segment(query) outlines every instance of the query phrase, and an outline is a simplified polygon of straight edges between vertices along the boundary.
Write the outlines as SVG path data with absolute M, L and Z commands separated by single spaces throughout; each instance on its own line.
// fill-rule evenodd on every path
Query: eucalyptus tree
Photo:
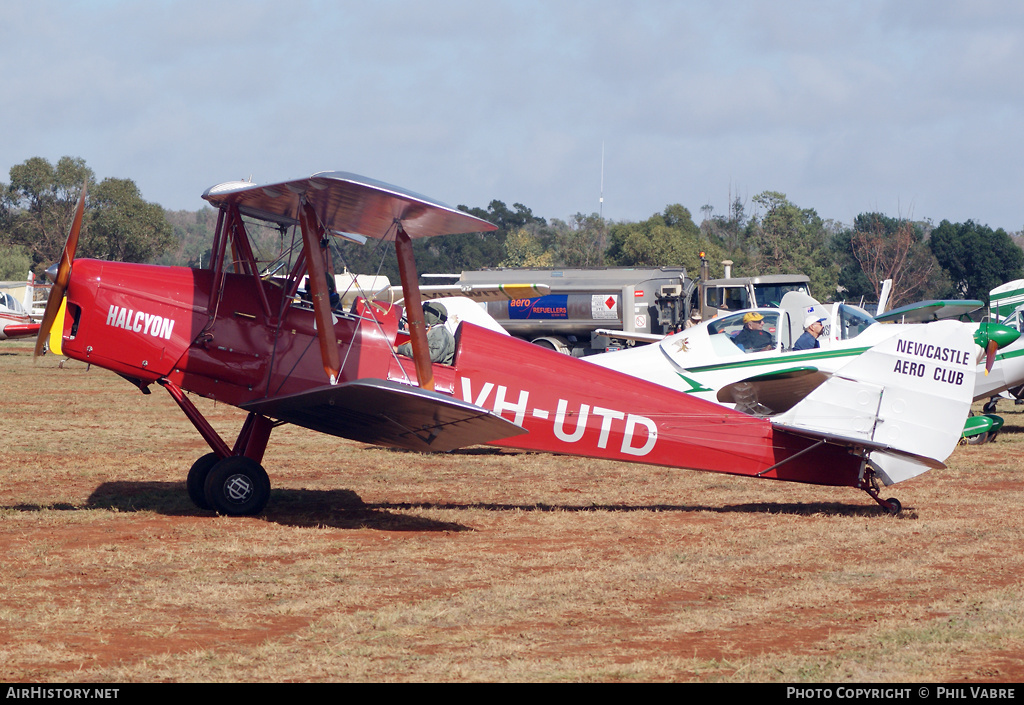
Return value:
M 945 219 L 930 234 L 929 245 L 938 262 L 947 272 L 952 283 L 951 296 L 988 301 L 989 291 L 999 285 L 1024 276 L 1024 252 L 1002 228 L 995 230 L 986 225 L 980 225 L 971 220 L 961 223 L 952 223 Z

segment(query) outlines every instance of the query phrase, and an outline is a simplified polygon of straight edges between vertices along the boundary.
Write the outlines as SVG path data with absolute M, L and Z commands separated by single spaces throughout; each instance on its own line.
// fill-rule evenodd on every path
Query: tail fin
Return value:
M 941 467 L 958 443 L 974 394 L 978 349 L 970 326 L 953 321 L 940 321 L 924 325 L 910 326 L 855 358 L 786 413 L 771 418 L 776 427 L 859 448 L 868 456 L 886 485 L 914 477 L 933 467 Z
M 34 289 L 34 273 L 30 270 L 27 277 L 25 292 L 23 299 L 23 307 L 27 313 L 31 315 L 33 307 Z

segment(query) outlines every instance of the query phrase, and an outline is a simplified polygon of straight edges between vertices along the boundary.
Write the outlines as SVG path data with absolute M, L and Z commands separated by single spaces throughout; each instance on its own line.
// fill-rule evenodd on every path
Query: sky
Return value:
M 698 224 L 706 211 L 722 216 L 737 197 L 753 215 L 755 195 L 772 190 L 828 219 L 848 224 L 865 211 L 918 219 L 976 222 L 1013 232 L 1024 230 L 1024 4 L 1016 0 L 846 0 L 642 0 L 379 0 L 113 1 L 0 0 L 0 127 L 0 182 L 8 182 L 10 168 L 32 157 L 82 157 L 98 176 L 133 179 L 146 199 L 170 209 L 199 210 L 205 188 L 234 179 L 273 183 L 331 169 L 353 172 L 394 184 L 452 205 L 523 204 L 548 220 L 598 212 L 610 220 L 641 221 L 677 202 L 687 207 Z

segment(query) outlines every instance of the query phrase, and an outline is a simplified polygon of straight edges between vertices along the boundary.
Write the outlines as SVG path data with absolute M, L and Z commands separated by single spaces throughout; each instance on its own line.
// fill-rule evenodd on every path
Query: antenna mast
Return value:
M 603 140 L 602 142 L 601 172 L 600 188 L 599 211 L 599 215 L 603 221 L 603 200 L 604 202 L 603 193 L 604 167 L 605 145 Z

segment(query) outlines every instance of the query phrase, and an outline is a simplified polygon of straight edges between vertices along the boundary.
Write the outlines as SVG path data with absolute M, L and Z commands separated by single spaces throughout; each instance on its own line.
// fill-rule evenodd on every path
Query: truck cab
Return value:
M 778 308 L 785 294 L 794 291 L 810 295 L 809 277 L 801 274 L 790 274 L 786 275 L 767 275 L 752 277 L 713 279 L 701 282 L 699 295 L 702 315 L 705 320 L 736 311 L 763 307 Z

